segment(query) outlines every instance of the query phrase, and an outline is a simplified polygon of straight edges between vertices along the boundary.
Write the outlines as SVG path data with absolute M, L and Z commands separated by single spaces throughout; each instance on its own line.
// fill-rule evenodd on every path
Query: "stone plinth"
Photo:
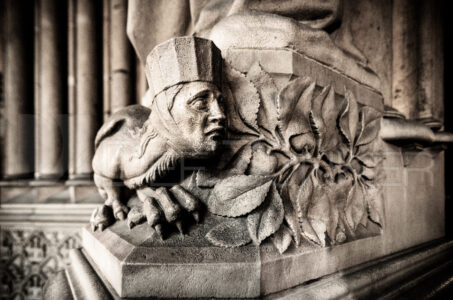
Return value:
M 83 247 L 88 259 L 106 284 L 121 297 L 249 297 L 256 297 L 278 292 L 301 284 L 307 281 L 330 274 L 442 237 L 444 233 L 443 218 L 435 217 L 443 215 L 444 206 L 443 189 L 443 155 L 428 151 L 410 152 L 383 143 L 382 148 L 385 154 L 383 169 L 386 179 L 383 184 L 386 214 L 386 222 L 381 235 L 370 236 L 340 245 L 324 248 L 304 242 L 297 249 L 293 244 L 284 254 L 280 254 L 271 243 L 265 243 L 258 247 L 251 244 L 238 248 L 224 248 L 213 246 L 204 238 L 209 229 L 219 222 L 219 217 L 207 216 L 201 225 L 192 226 L 184 238 L 175 232 L 162 242 L 147 224 L 139 225 L 130 230 L 125 221 L 119 222 L 102 232 L 92 232 L 87 226 L 83 231 Z

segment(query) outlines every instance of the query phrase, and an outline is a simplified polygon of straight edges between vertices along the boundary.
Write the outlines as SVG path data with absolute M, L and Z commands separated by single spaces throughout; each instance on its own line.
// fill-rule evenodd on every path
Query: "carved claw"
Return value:
M 197 224 L 199 223 L 200 219 L 200 215 L 198 210 L 200 205 L 199 200 L 192 195 L 191 193 L 187 192 L 184 188 L 179 185 L 176 185 L 170 189 L 174 197 L 181 206 L 190 213 L 191 213 L 193 217 Z
M 119 200 L 116 200 L 112 202 L 112 206 L 115 218 L 119 220 L 125 220 L 127 215 L 129 211 L 129 208 L 121 203 Z
M 111 208 L 103 204 L 100 208 L 96 208 L 93 212 L 91 216 L 90 221 L 92 231 L 96 231 L 98 228 L 101 232 L 102 231 L 112 223 L 112 213 Z
M 175 224 L 177 228 L 181 235 L 184 235 L 182 224 L 182 222 L 180 221 L 176 221 Z
M 160 224 L 156 224 L 154 227 L 154 229 L 159 237 L 160 237 L 161 240 L 164 240 L 163 235 L 162 225 Z
M 179 185 L 174 185 L 170 190 L 180 205 L 189 212 L 193 212 L 199 208 L 199 202 L 191 193 L 187 192 L 184 188 Z
M 194 211 L 193 213 L 192 211 L 192 215 L 194 219 L 197 224 L 200 222 L 200 216 L 198 211 Z
M 164 215 L 166 219 L 169 223 L 171 223 L 177 220 L 180 214 L 181 210 L 179 206 L 172 200 L 166 188 L 162 187 L 161 187 L 156 190 L 157 195 L 156 199 L 159 203 L 164 213 Z
M 136 225 L 142 222 L 145 217 L 145 215 L 141 212 L 140 211 L 138 207 L 133 207 L 129 212 L 127 216 L 127 224 L 130 229 L 131 229 Z
M 198 210 L 199 206 L 199 202 L 195 197 L 180 186 L 174 186 L 169 191 L 166 187 L 161 187 L 155 190 L 149 187 L 142 188 L 137 190 L 137 195 L 143 203 L 142 213 L 146 218 L 149 225 L 153 226 L 159 236 L 163 239 L 162 226 L 165 221 L 169 223 L 174 223 L 179 232 L 183 235 L 184 234 L 183 225 L 180 219 L 182 211 L 182 208 L 192 215 L 196 222 L 199 223 L 200 217 Z
M 161 219 L 161 214 L 158 208 L 153 202 L 153 199 L 148 197 L 143 200 L 143 210 L 144 214 L 146 217 L 148 224 L 152 226 L 158 223 Z

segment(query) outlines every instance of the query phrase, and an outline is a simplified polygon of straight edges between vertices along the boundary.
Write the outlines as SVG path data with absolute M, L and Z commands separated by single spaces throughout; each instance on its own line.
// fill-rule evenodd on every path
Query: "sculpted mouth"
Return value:
M 212 137 L 216 137 L 223 136 L 225 131 L 225 128 L 221 126 L 217 126 L 210 129 L 204 134 L 207 136 Z

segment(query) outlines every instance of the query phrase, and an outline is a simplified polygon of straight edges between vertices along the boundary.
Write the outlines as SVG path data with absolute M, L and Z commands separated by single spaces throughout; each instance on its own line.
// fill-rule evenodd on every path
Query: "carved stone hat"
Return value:
M 151 92 L 155 96 L 170 87 L 180 83 L 196 81 L 202 81 L 211 82 L 220 87 L 221 79 L 221 71 L 222 61 L 221 52 L 211 40 L 190 36 L 184 37 L 176 37 L 169 40 L 156 46 L 147 56 L 145 69 L 147 78 Z

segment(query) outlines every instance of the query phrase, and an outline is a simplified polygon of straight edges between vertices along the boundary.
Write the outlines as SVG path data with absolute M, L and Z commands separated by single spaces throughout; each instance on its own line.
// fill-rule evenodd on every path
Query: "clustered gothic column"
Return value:
M 96 34 L 98 16 L 97 11 L 96 2 L 88 0 L 77 0 L 70 4 L 70 9 L 74 10 L 69 14 L 75 23 L 73 38 L 71 43 L 74 59 L 72 66 L 71 66 L 74 78 L 74 84 L 73 95 L 69 97 L 71 101 L 70 106 L 70 145 L 69 149 L 70 153 L 70 178 L 89 178 L 92 173 L 91 160 L 94 153 L 94 139 L 100 122 L 98 111 L 99 104 L 98 67 L 98 61 L 100 58 L 98 54 L 97 38 L 101 37 Z
M 91 162 L 94 152 L 94 140 L 97 131 L 102 122 L 102 106 L 106 117 L 124 106 L 137 102 L 146 89 L 146 79 L 142 68 L 137 62 L 126 34 L 127 0 L 106 0 L 102 1 L 80 0 L 38 0 L 34 1 L 18 0 L 6 0 L 1 3 L 4 13 L 3 22 L 4 55 L 3 60 L 4 77 L 5 119 L 3 123 L 5 128 L 1 178 L 30 178 L 34 173 L 35 179 L 61 179 L 69 172 L 69 179 L 89 179 L 92 173 Z M 101 80 L 102 72 L 104 76 L 103 84 Z
M 33 7 L 29 5 L 30 1 L 12 0 L 5 0 L 3 4 L 4 6 L 4 21 L 3 25 L 4 35 L 4 64 L 5 120 L 4 155 L 3 160 L 4 164 L 3 171 L 3 177 L 8 178 L 18 178 L 30 176 L 33 172 L 33 97 L 32 93 L 33 89 L 33 65 L 32 61 L 33 55 L 32 37 L 33 29 L 31 20 L 33 20 Z
M 7 118 L 4 123 L 6 128 L 2 178 L 22 178 L 34 174 L 37 179 L 52 178 L 60 178 L 68 171 L 70 178 L 88 178 L 92 175 L 91 162 L 94 151 L 94 141 L 95 135 L 102 121 L 99 113 L 102 108 L 100 86 L 101 53 L 99 53 L 101 33 L 100 10 L 102 1 L 78 0 L 20 1 L 8 0 L 3 3 L 6 12 L 4 17 L 5 63 L 5 114 Z M 135 94 L 132 89 L 131 74 L 135 74 L 135 67 L 132 63 L 132 53 L 126 34 L 127 0 L 105 0 L 108 4 L 109 20 L 107 37 L 113 42 L 106 48 L 109 52 L 104 63 L 108 70 L 109 82 L 105 82 L 104 94 L 110 99 L 107 107 L 109 112 L 132 103 Z M 68 32 L 63 25 L 67 17 Z M 67 84 L 63 81 L 68 74 Z M 68 119 L 65 119 L 67 107 Z M 33 39 L 33 22 L 35 30 Z
M 104 119 L 121 108 L 130 104 L 134 98 L 132 83 L 134 72 L 132 49 L 126 34 L 127 12 L 127 0 L 104 0 L 103 5 L 103 56 L 104 98 L 103 103 Z
M 417 48 L 417 34 L 415 29 L 418 25 L 417 20 L 416 8 L 412 0 L 394 0 L 393 5 L 393 61 L 392 72 L 393 76 L 392 93 L 393 97 L 392 106 L 401 112 L 407 118 L 416 118 L 417 114 L 417 70 L 418 66 L 417 57 L 417 51 L 413 51 Z
M 444 73 L 443 42 L 443 38 L 433 38 L 433 36 L 438 37 L 443 37 L 442 8 L 438 5 L 439 1 L 420 1 L 420 5 L 419 16 L 420 20 L 419 25 L 420 64 L 419 73 L 419 84 L 418 103 L 419 113 L 418 118 L 426 124 L 434 128 L 438 128 L 443 126 L 444 101 L 444 88 L 443 79 Z
M 419 120 L 431 127 L 436 129 L 442 127 L 443 121 L 443 43 L 441 38 L 432 38 L 443 36 L 442 9 L 439 1 L 428 1 L 394 0 L 393 5 L 393 64 L 392 68 L 393 84 L 392 89 L 393 99 L 392 106 L 401 112 L 407 118 Z
M 45 0 L 43 1 L 35 1 L 35 102 L 35 178 L 59 178 L 63 176 L 66 168 L 66 160 L 64 142 L 64 137 L 67 136 L 65 129 L 63 105 L 66 99 L 64 91 L 64 76 L 61 75 L 66 72 L 64 56 L 64 36 L 61 24 L 64 22 L 61 13 L 65 11 L 63 6 L 66 2 L 58 0 Z
M 132 96 L 131 76 L 133 71 L 132 58 L 132 49 L 127 37 L 126 31 L 127 17 L 127 0 L 110 0 L 111 22 L 110 38 L 111 44 L 111 53 L 110 57 L 111 75 L 111 113 L 113 113 L 125 106 L 131 104 Z

